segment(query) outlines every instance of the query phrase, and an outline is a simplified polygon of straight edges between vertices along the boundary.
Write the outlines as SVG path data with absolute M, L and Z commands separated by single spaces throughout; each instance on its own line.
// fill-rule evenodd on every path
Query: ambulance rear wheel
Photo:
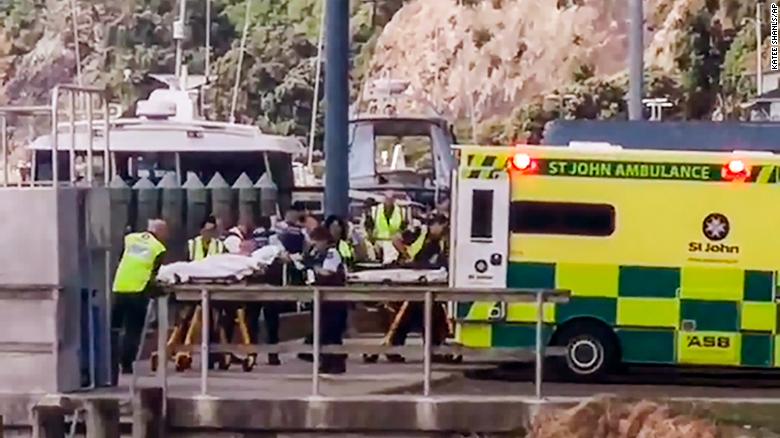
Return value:
M 565 347 L 565 354 L 560 367 L 563 375 L 570 380 L 577 381 L 589 381 L 600 380 L 614 370 L 618 360 L 618 345 L 616 337 L 610 329 L 602 324 L 587 322 L 583 324 L 575 324 L 565 328 L 563 332 L 559 334 L 557 345 Z

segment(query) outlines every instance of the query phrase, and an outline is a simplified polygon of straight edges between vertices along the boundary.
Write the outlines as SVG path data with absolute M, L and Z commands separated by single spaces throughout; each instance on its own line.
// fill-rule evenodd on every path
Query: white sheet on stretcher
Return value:
M 271 264 L 282 251 L 278 246 L 269 245 L 257 250 L 250 256 L 227 254 L 213 255 L 197 261 L 189 262 L 177 262 L 161 266 L 156 279 L 161 283 L 170 284 L 185 283 L 194 278 L 202 280 L 210 280 L 232 279 L 241 280 L 250 276 L 265 267 Z
M 440 269 L 374 269 L 349 273 L 348 276 L 348 282 L 357 283 L 447 283 L 448 276 L 447 271 L 444 267 Z

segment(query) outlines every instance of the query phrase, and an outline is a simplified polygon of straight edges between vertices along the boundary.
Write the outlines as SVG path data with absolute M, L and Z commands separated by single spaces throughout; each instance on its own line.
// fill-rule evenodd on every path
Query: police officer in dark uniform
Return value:
M 247 305 L 247 321 L 251 343 L 257 343 L 259 331 L 259 317 L 262 312 L 265 325 L 266 345 L 277 345 L 279 341 L 280 314 L 282 310 L 282 303 L 273 301 L 264 301 Z M 269 244 L 274 232 L 271 227 L 270 218 L 262 216 L 252 234 L 252 238 L 257 248 L 261 248 Z M 265 283 L 282 286 L 280 262 L 275 261 L 266 271 L 261 280 Z M 278 353 L 268 353 L 267 364 L 278 367 L 281 363 Z
M 304 259 L 304 264 L 307 268 L 308 276 L 313 278 L 313 284 L 323 286 L 344 286 L 346 282 L 346 269 L 343 260 L 338 251 L 337 243 L 327 228 L 319 227 L 311 231 L 310 237 L 312 244 L 311 250 Z M 321 345 L 343 345 L 343 336 L 346 325 L 348 310 L 347 303 L 332 301 L 322 301 L 321 314 L 320 339 Z M 320 372 L 328 374 L 340 374 L 346 372 L 346 355 L 340 354 L 323 354 L 320 364 Z

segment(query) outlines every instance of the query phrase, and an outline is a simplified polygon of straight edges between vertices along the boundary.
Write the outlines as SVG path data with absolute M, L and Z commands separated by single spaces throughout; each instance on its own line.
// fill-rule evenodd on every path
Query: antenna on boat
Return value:
M 246 5 L 243 31 L 240 46 L 239 57 L 237 66 L 230 111 L 230 117 L 229 119 L 230 123 L 235 123 L 235 112 L 237 104 L 239 84 L 241 76 L 241 72 L 249 27 L 249 23 L 252 0 L 247 0 Z
M 311 169 L 313 162 L 314 142 L 316 127 L 316 123 L 318 111 L 319 95 L 322 61 L 322 54 L 324 35 L 326 10 L 324 0 L 322 3 L 322 10 L 320 20 L 320 24 L 318 40 L 318 48 L 316 62 L 314 92 L 312 106 L 312 113 L 310 127 L 307 160 L 307 168 Z
M 206 118 L 206 109 L 207 105 L 206 98 L 206 92 L 210 85 L 210 72 L 211 50 L 211 0 L 206 0 L 205 35 L 205 62 L 204 71 L 205 81 L 201 89 L 200 95 L 201 113 L 202 117 Z
M 80 50 L 80 43 L 78 33 L 78 21 L 77 0 L 71 0 L 72 25 L 73 27 L 74 49 L 76 60 L 76 67 L 77 85 L 83 85 L 82 80 L 82 72 Z
M 179 13 L 179 19 L 174 23 L 173 30 L 173 37 L 176 42 L 175 69 L 175 75 L 178 79 L 181 76 L 183 59 L 183 47 L 186 7 L 186 0 L 179 0 L 179 4 L 180 8 Z

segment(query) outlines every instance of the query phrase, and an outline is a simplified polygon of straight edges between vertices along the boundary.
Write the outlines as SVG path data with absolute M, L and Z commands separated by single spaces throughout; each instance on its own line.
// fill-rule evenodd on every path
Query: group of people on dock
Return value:
M 423 213 L 400 205 L 395 193 L 386 193 L 381 203 L 369 199 L 359 213 L 349 218 L 330 216 L 323 218 L 304 210 L 301 205 L 295 203 L 276 222 L 266 217 L 256 220 L 249 215 L 241 216 L 235 226 L 227 228 L 213 215 L 204 220 L 199 234 L 188 241 L 187 255 L 190 262 L 223 253 L 248 255 L 267 245 L 276 245 L 283 249 L 281 256 L 258 277 L 249 280 L 275 285 L 319 285 L 342 286 L 347 284 L 347 271 L 370 267 L 406 267 L 416 269 L 446 268 L 448 261 L 448 238 L 449 207 L 446 201 Z M 122 373 L 131 373 L 139 345 L 149 300 L 161 291 L 154 280 L 166 254 L 169 231 L 165 220 L 150 220 L 147 231 L 128 234 L 125 238 L 125 248 L 114 278 L 113 336 L 118 356 L 114 362 Z M 280 313 L 293 310 L 278 301 L 234 305 L 215 303 L 211 336 L 230 342 L 238 329 L 248 343 L 257 343 L 261 311 L 265 324 L 265 343 L 278 345 Z M 386 316 L 387 342 L 393 345 L 403 345 L 411 331 L 422 326 L 422 303 L 380 303 L 380 308 Z M 325 301 L 322 306 L 321 345 L 342 344 L 347 327 L 349 304 Z M 449 332 L 444 305 L 436 305 L 434 311 L 434 345 L 442 344 Z M 323 354 L 320 361 L 321 372 L 336 374 L 346 371 L 346 355 Z M 184 307 L 177 315 L 176 335 L 182 337 L 197 313 L 193 307 Z M 281 365 L 279 354 L 268 354 L 268 365 Z M 404 361 L 401 355 L 387 355 L 390 361 Z M 364 355 L 365 362 L 375 362 L 379 357 Z M 298 354 L 299 359 L 312 360 L 311 354 Z M 310 334 L 304 341 L 311 344 Z

